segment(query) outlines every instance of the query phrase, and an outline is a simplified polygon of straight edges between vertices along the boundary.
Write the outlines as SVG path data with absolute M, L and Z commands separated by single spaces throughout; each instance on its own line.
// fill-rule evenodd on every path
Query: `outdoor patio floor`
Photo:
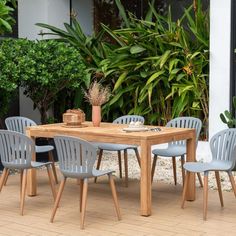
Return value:
M 45 170 L 38 170 L 38 196 L 34 197 L 26 197 L 24 217 L 19 215 L 19 175 L 10 175 L 6 187 L 4 187 L 0 195 L 0 210 L 1 214 L 0 227 L 0 235 L 43 235 L 47 236 L 66 235 L 135 235 L 135 236 L 144 235 L 235 235 L 236 209 L 236 200 L 232 192 L 223 192 L 225 207 L 221 209 L 217 191 L 211 190 L 209 194 L 208 219 L 205 223 L 202 218 L 202 189 L 197 187 L 197 200 L 193 202 L 187 202 L 184 210 L 180 208 L 181 194 L 182 189 L 180 185 L 176 186 L 155 182 L 153 185 L 153 209 L 152 216 L 148 217 L 141 217 L 139 214 L 139 181 L 130 179 L 128 188 L 125 188 L 123 183 L 120 179 L 116 178 L 116 183 L 122 216 L 122 220 L 118 222 L 116 216 L 109 186 L 106 178 L 99 179 L 97 185 L 90 180 L 88 196 L 87 209 L 85 223 L 85 230 L 80 230 L 79 199 L 79 187 L 74 179 L 68 180 L 54 223 L 49 223 L 53 201 Z

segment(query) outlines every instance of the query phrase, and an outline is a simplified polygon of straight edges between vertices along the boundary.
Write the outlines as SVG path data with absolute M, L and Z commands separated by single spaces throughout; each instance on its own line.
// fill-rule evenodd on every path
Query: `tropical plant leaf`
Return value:
M 121 85 L 125 79 L 128 73 L 127 71 L 126 71 L 122 73 L 115 84 L 113 91 L 116 91 Z
M 141 46 L 137 45 L 136 45 L 134 47 L 133 45 L 130 49 L 130 53 L 132 54 L 135 54 L 140 53 L 146 50 L 146 49 Z

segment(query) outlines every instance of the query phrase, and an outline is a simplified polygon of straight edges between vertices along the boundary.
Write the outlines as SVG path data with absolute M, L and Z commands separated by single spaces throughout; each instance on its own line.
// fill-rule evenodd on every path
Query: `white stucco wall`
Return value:
M 219 118 L 220 113 L 229 108 L 230 104 L 230 48 L 231 34 L 230 36 L 231 28 L 231 0 L 211 0 L 210 5 L 210 89 L 209 94 L 210 98 L 209 107 L 209 131 L 210 137 L 218 131 L 228 127 L 220 121 L 220 116 Z
M 81 0 L 72 0 L 72 8 L 75 12 L 77 15 L 77 19 L 78 19 L 83 30 L 86 34 L 91 35 L 93 32 L 93 0 L 85 0 L 87 1 Z
M 33 1 L 35 0 L 18 0 L 18 20 L 19 38 L 37 39 L 42 38 L 38 36 L 39 31 L 40 31 L 38 27 L 35 26 L 35 23 L 41 22 L 47 19 L 48 17 L 47 4 L 47 0 Z
M 42 37 L 38 35 L 42 29 L 44 31 L 46 30 L 34 25 L 37 23 L 43 23 L 50 24 L 62 28 L 64 22 L 70 23 L 70 8 L 68 0 L 42 0 L 38 1 L 32 0 L 18 0 L 18 20 L 19 38 L 26 38 L 34 40 L 35 39 L 42 39 Z M 43 37 L 46 38 L 46 36 Z
M 27 38 L 31 40 L 42 39 L 42 36 L 39 36 L 40 30 L 46 31 L 46 30 L 34 25 L 37 23 L 44 23 L 56 26 L 62 28 L 64 22 L 70 23 L 70 8 L 68 0 L 42 0 L 38 1 L 34 0 L 18 0 L 18 22 L 19 38 Z M 23 95 L 23 89 L 20 89 L 20 115 L 27 117 L 34 120 L 35 122 L 40 123 L 40 114 L 37 109 L 33 110 L 33 104 L 32 100 Z M 43 37 L 45 40 L 46 36 Z

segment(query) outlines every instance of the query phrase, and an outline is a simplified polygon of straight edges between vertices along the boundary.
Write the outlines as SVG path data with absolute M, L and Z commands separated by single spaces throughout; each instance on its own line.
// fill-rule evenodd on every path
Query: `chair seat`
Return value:
M 4 167 L 11 169 L 24 169 L 37 168 L 42 167 L 48 165 L 53 163 L 51 162 L 41 162 L 31 161 L 31 164 L 30 165 L 26 164 L 27 163 L 22 160 L 24 159 L 19 159 L 21 160 L 16 160 L 9 162 L 3 162 Z
M 135 149 L 138 147 L 135 145 L 130 145 L 120 144 L 104 143 L 93 143 L 93 146 L 94 144 L 97 148 L 108 151 L 120 151 L 128 149 Z
M 186 146 L 172 145 L 164 149 L 154 149 L 152 152 L 154 155 L 168 157 L 177 156 L 181 156 L 185 154 L 186 154 Z
M 226 161 L 217 161 L 215 160 L 209 163 L 204 163 L 192 162 L 188 162 L 184 164 L 184 169 L 190 172 L 194 172 L 198 173 L 208 171 L 228 171 L 232 166 L 232 162 Z
M 31 167 L 33 168 L 37 168 L 48 165 L 52 164 L 52 162 L 41 162 L 31 161 Z
M 112 170 L 99 170 L 93 169 L 91 174 L 89 173 L 84 173 L 84 174 L 80 172 L 77 173 L 76 171 L 62 171 L 62 172 L 66 177 L 75 178 L 79 178 L 81 179 L 86 178 L 90 178 L 99 177 L 105 175 L 110 174 L 116 171 Z
M 35 147 L 36 153 L 42 153 L 51 151 L 55 148 L 51 145 L 45 145 L 41 146 L 37 146 Z

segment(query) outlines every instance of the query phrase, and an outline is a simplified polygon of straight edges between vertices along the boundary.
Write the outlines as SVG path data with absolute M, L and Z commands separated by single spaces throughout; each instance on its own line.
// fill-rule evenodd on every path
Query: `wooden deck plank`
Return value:
M 107 236 L 130 235 L 134 234 L 138 236 L 157 235 L 235 235 L 236 209 L 236 202 L 233 192 L 223 192 L 225 207 L 221 209 L 217 191 L 209 190 L 209 198 L 208 219 L 205 223 L 202 218 L 202 188 L 197 188 L 196 202 L 186 202 L 185 210 L 180 208 L 182 187 L 160 183 L 154 183 L 152 192 L 153 198 L 153 213 L 151 217 L 142 217 L 138 215 L 139 197 L 139 181 L 130 179 L 128 188 L 123 187 L 123 181 L 116 178 L 116 183 L 121 210 L 122 220 L 117 222 L 117 220 L 108 181 L 107 178 L 101 179 L 95 185 L 91 179 L 89 186 L 88 199 L 85 223 L 85 230 L 80 230 L 79 197 L 79 187 L 74 180 L 69 180 L 64 192 L 54 223 L 49 222 L 50 217 L 53 205 L 53 199 L 45 170 L 38 170 L 38 190 L 39 195 L 32 198 L 27 196 L 25 204 L 25 215 L 20 217 L 19 210 L 19 175 L 9 176 L 9 180 L 7 184 L 3 189 L 0 196 L 0 210 L 1 214 L 0 229 L 0 235 L 47 235 L 51 236 L 74 235 L 98 235 Z

